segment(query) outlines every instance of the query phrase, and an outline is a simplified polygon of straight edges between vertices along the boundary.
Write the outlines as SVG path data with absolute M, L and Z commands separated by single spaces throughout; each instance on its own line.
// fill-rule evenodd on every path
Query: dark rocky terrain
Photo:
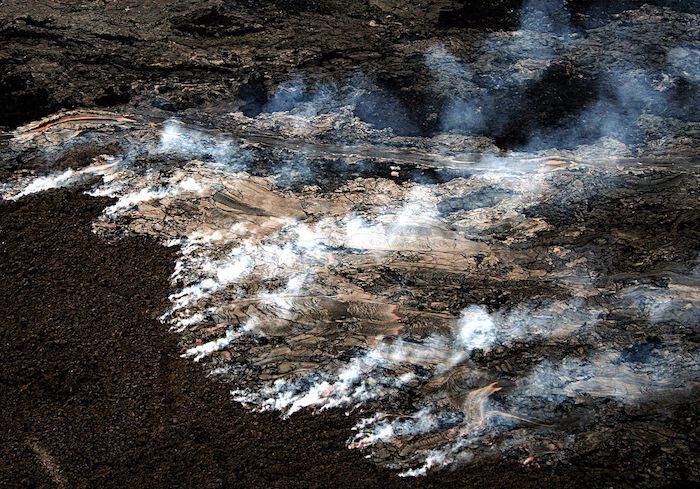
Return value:
M 0 484 L 10 487 L 380 487 L 692 487 L 699 483 L 697 402 L 699 385 L 700 229 L 700 7 L 693 1 L 430 0 L 426 1 L 162 1 L 141 2 L 0 1 L 0 318 L 0 413 Z
M 458 2 L 454 0 L 338 2 L 334 0 L 249 2 L 243 1 L 63 2 L 59 1 L 15 2 L 5 0 L 0 11 L 0 102 L 4 108 L 0 124 L 10 128 L 66 108 L 132 105 L 175 114 L 188 109 L 219 111 L 241 104 L 248 115 L 259 112 L 280 83 L 297 77 L 341 83 L 359 73 L 373 80 L 386 96 L 367 101 L 361 117 L 408 134 L 430 134 L 440 130 L 440 113 L 454 91 L 464 98 L 488 92 L 489 99 L 498 100 L 481 131 L 495 137 L 502 147 L 518 147 L 536 131 L 561 125 L 600 98 L 609 98 L 622 105 L 626 104 L 616 92 L 619 73 L 640 68 L 656 81 L 663 71 L 671 77 L 670 98 L 678 103 L 662 107 L 643 107 L 661 115 L 698 119 L 697 99 L 697 58 L 682 63 L 690 71 L 669 67 L 668 50 L 696 45 L 698 36 L 697 2 L 676 0 L 600 2 L 590 0 L 562 2 L 561 10 L 550 8 L 547 1 Z M 476 71 L 470 82 L 451 80 L 449 90 L 434 88 L 434 75 L 422 60 L 425 49 L 437 42 L 441 42 Z M 509 34 L 525 24 L 534 34 L 529 38 L 508 45 Z M 402 117 L 386 117 L 393 110 L 393 99 L 401 103 Z M 555 37 L 565 32 L 574 36 L 564 43 Z

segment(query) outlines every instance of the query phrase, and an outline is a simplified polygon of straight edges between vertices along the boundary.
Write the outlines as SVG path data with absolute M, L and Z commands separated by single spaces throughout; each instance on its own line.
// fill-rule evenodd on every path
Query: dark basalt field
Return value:
M 693 487 L 700 482 L 697 454 L 700 316 L 700 10 L 694 1 L 611 2 L 550 0 L 506 1 L 160 1 L 146 2 L 0 1 L 0 486 L 22 487 Z

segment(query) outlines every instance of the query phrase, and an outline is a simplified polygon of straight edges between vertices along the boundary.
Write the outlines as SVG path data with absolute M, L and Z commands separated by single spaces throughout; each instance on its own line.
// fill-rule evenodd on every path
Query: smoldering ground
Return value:
M 634 64 L 648 54 L 648 44 L 634 45 L 629 61 L 609 63 L 622 43 L 618 36 L 592 61 L 586 47 L 616 30 L 625 19 L 614 16 L 598 30 L 581 32 L 563 2 L 531 1 L 517 15 L 517 31 L 486 33 L 476 48 L 430 42 L 415 50 L 439 110 L 433 128 L 427 132 L 401 100 L 371 75 L 352 72 L 338 80 L 323 82 L 298 73 L 264 95 L 231 100 L 231 111 L 164 118 L 142 109 L 90 118 L 71 114 L 18 129 L 2 152 L 15 158 L 40 152 L 45 159 L 62 153 L 81 137 L 101 148 L 118 147 L 88 164 L 44 174 L 15 171 L 2 188 L 4 198 L 17 199 L 48 189 L 88 183 L 92 195 L 116 198 L 95 222 L 95 233 L 110 240 L 125 235 L 147 235 L 178 249 L 170 307 L 161 318 L 180 337 L 184 357 L 203 363 L 211 376 L 231 385 L 233 398 L 254 410 L 277 410 L 287 417 L 302 410 L 343 409 L 367 414 L 348 444 L 405 475 L 424 475 L 434 468 L 498 455 L 529 463 L 565 464 L 592 440 L 610 439 L 609 427 L 636 426 L 632 410 L 663 425 L 679 405 L 697 397 L 697 331 L 697 255 L 697 172 L 692 158 L 672 167 L 664 158 L 691 154 L 697 146 L 695 105 L 697 81 L 692 32 L 682 32 L 654 62 Z M 675 25 L 682 25 L 686 14 L 649 9 Z M 638 29 L 648 32 L 656 24 L 643 16 Z M 502 56 L 508 63 L 494 67 L 487 58 Z M 669 129 L 663 134 L 653 131 L 654 123 Z M 672 460 L 687 456 L 680 445 Z
M 645 292 L 630 289 L 613 277 L 616 270 L 598 267 L 596 245 L 546 241 L 575 224 L 580 235 L 599 218 L 580 206 L 590 195 L 568 191 L 567 177 L 582 180 L 591 192 L 635 198 L 645 178 L 617 169 L 573 166 L 565 172 L 549 172 L 546 165 L 519 162 L 518 157 L 494 158 L 480 170 L 439 183 L 353 175 L 330 190 L 312 184 L 318 165 L 308 165 L 299 177 L 306 185 L 289 185 L 298 176 L 288 171 L 280 180 L 279 169 L 313 160 L 302 145 L 295 157 L 268 170 L 268 176 L 253 176 L 247 171 L 261 147 L 242 147 L 240 141 L 167 121 L 157 131 L 136 129 L 130 140 L 144 140 L 120 161 L 107 158 L 76 172 L 101 177 L 90 192 L 117 198 L 96 224 L 97 233 L 147 233 L 182 249 L 173 277 L 172 307 L 162 317 L 182 338 L 185 356 L 207 364 L 214 377 L 234 383 L 234 399 L 256 409 L 274 409 L 290 415 L 302 409 L 359 409 L 378 413 L 360 424 L 351 446 L 362 447 L 377 461 L 416 476 L 444 464 L 490 456 L 496 446 L 506 453 L 529 453 L 545 459 L 563 460 L 577 433 L 593 432 L 619 410 L 596 416 L 585 410 L 562 416 L 573 399 L 607 399 L 619 406 L 646 401 L 659 393 L 687 396 L 696 376 L 697 357 L 685 321 L 696 317 L 697 300 L 692 284 L 683 297 L 677 289 L 649 289 L 651 299 L 670 309 L 648 311 L 639 299 Z M 21 180 L 5 189 L 9 198 L 81 181 L 65 174 Z M 274 117 L 295 117 L 319 132 L 318 117 L 348 117 L 326 108 L 301 114 L 292 109 Z M 477 283 L 496 274 L 506 279 L 492 284 L 500 299 L 493 303 L 492 290 Z M 692 184 L 694 172 L 678 172 L 673 189 Z M 143 157 L 174 161 L 176 166 L 135 163 Z M 669 237 L 693 251 L 682 230 Z M 640 335 L 659 338 L 652 348 L 634 339 Z M 409 263 L 429 260 L 437 270 L 414 268 Z M 534 263 L 518 250 L 541 249 Z M 477 291 L 455 294 L 453 280 Z M 584 416 L 572 432 L 569 416 Z M 523 289 L 521 284 L 540 280 L 539 287 Z M 557 214 L 570 216 L 571 222 L 556 221 Z M 261 125 L 269 124 L 270 115 L 260 114 Z M 559 448 L 538 452 L 548 442 Z

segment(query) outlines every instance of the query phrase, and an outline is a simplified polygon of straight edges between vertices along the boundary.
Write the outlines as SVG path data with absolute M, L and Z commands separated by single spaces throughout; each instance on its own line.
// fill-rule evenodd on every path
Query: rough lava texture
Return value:
M 136 379 L 155 357 L 166 358 L 167 387 L 191 381 L 188 363 L 203 364 L 198 385 L 206 399 L 179 396 L 175 410 L 191 403 L 206 415 L 205 425 L 232 423 L 225 404 L 273 414 L 240 414 L 246 424 L 262 418 L 267 429 L 319 430 L 320 418 L 336 424 L 332 455 L 340 481 L 359 470 L 401 486 L 401 477 L 421 476 L 419 484 L 451 484 L 462 477 L 494 486 L 492 470 L 506 470 L 500 484 L 582 484 L 579 475 L 594 472 L 582 485 L 653 487 L 697 480 L 697 441 L 699 258 L 700 41 L 698 8 L 686 2 L 567 2 L 563 1 L 406 3 L 379 0 L 348 5 L 332 2 L 230 2 L 36 5 L 32 10 L 4 3 L 0 31 L 8 41 L 0 53 L 4 132 L 0 140 L 0 194 L 6 202 L 8 301 L 7 379 L 17 400 L 5 411 L 18 413 L 6 432 L 18 451 L 8 473 L 47 478 L 59 486 L 122 477 L 114 461 L 81 478 L 76 460 L 59 452 L 72 446 L 79 455 L 103 442 L 46 441 L 22 410 L 47 401 L 23 369 L 32 364 L 51 379 L 72 376 L 58 363 L 27 354 L 43 341 L 32 324 L 50 322 L 57 336 L 85 338 L 89 354 L 105 349 L 82 320 L 69 324 L 36 310 L 33 279 L 42 267 L 20 265 L 27 245 L 44 261 L 43 242 L 56 242 L 43 222 L 77 221 L 72 231 L 60 231 L 85 248 L 83 261 L 107 259 L 106 276 L 126 273 L 124 301 L 90 299 L 98 310 L 131 307 L 149 317 L 149 338 L 135 340 L 125 358 L 127 374 Z M 158 462 L 159 472 L 176 459 L 210 467 L 188 483 L 230 483 L 242 461 L 225 456 L 230 468 L 210 468 L 218 443 L 187 438 L 158 413 L 157 425 L 186 440 L 183 452 Z M 293 476 L 267 472 L 265 447 L 255 445 L 261 456 L 244 484 L 258 487 L 273 478 L 290 485 L 328 485 L 333 474 Z M 100 399 L 109 399 L 103 360 L 71 370 Z M 59 311 L 82 303 L 71 286 L 98 287 L 83 271 L 65 287 L 46 292 Z M 308 433 L 289 437 L 268 456 L 292 461 L 315 448 L 302 445 Z M 98 432 L 113 419 L 123 426 L 121 403 L 113 413 L 98 404 L 86 414 Z M 113 258 L 136 248 L 147 259 L 143 276 L 131 261 L 116 271 Z M 162 281 L 169 267 L 170 291 L 158 287 L 152 296 L 127 291 L 137 284 Z M 50 269 L 62 277 L 75 258 L 61 251 Z M 84 364 L 82 352 L 65 349 L 66 364 Z M 127 395 L 127 402 L 146 403 L 141 393 Z M 36 230 L 38 240 L 29 246 L 26 228 Z M 147 442 L 146 460 L 162 442 Z M 52 426 L 41 407 L 38 426 Z M 62 283 L 50 273 L 38 283 Z M 119 443 L 130 440 L 128 422 Z M 87 391 L 68 397 L 85 402 Z M 358 455 L 372 461 L 349 465 Z
M 180 358 L 177 338 L 156 318 L 168 304 L 169 276 L 176 257 L 173 251 L 147 239 L 129 238 L 109 245 L 92 233 L 92 222 L 110 202 L 84 195 L 82 190 L 63 190 L 34 195 L 20 202 L 1 204 L 0 223 L 3 239 L 1 267 L 3 298 L 0 310 L 8 325 L 1 330 L 3 366 L 0 376 L 6 395 L 0 396 L 1 442 L 0 484 L 9 487 L 167 487 L 187 485 L 198 487 L 462 487 L 467 484 L 517 488 L 550 485 L 572 487 L 588 479 L 589 472 L 538 470 L 500 461 L 420 479 L 403 480 L 344 447 L 347 433 L 355 421 L 338 411 L 319 414 L 300 413 L 282 423 L 277 413 L 253 413 L 231 402 L 227 386 L 206 380 L 197 364 Z M 606 480 L 621 480 L 615 468 L 621 460 L 602 460 Z M 639 478 L 629 473 L 629 481 Z
M 618 449 L 651 443 L 648 430 L 673 430 L 674 436 L 652 442 L 663 447 L 658 478 L 671 479 L 693 455 L 694 435 L 678 427 L 679 417 L 694 427 L 690 409 L 695 401 L 698 376 L 697 325 L 697 167 L 685 156 L 615 153 L 615 145 L 605 141 L 573 151 L 501 154 L 476 137 L 402 138 L 369 126 L 343 109 L 310 113 L 304 100 L 286 111 L 249 118 L 238 112 L 209 119 L 209 130 L 174 120 L 160 121 L 141 113 L 65 112 L 17 129 L 6 147 L 6 160 L 60 160 L 67 147 L 102 148 L 98 157 L 44 174 L 19 169 L 2 185 L 3 199 L 19 201 L 53 188 L 88 184 L 88 195 L 115 198 L 94 223 L 94 232 L 109 241 L 135 235 L 148 236 L 180 251 L 171 278 L 174 291 L 159 318 L 181 337 L 182 356 L 208 365 L 209 376 L 230 384 L 233 399 L 254 410 L 279 411 L 286 417 L 302 411 L 341 408 L 358 418 L 347 443 L 403 476 L 424 475 L 434 468 L 502 459 L 527 465 L 565 467 L 579 455 L 609 442 Z M 628 453 L 631 471 L 642 472 L 652 455 Z
M 459 2 L 448 0 L 409 2 L 374 0 L 366 2 L 307 1 L 236 2 L 218 0 L 198 2 L 168 1 L 138 2 L 4 2 L 0 11 L 0 95 L 3 108 L 0 124 L 10 128 L 64 108 L 129 105 L 172 114 L 189 109 L 219 111 L 239 105 L 247 115 L 256 115 L 284 82 L 301 78 L 311 82 L 344 84 L 358 74 L 371 80 L 379 88 L 359 111 L 369 123 L 388 126 L 404 134 L 431 134 L 445 130 L 444 112 L 461 100 L 476 105 L 484 120 L 478 124 L 457 123 L 455 127 L 495 137 L 500 146 L 510 148 L 526 145 L 539 131 L 564 126 L 602 100 L 625 106 L 632 97 L 632 112 L 648 112 L 658 116 L 697 121 L 698 61 L 698 6 L 693 2 L 608 2 L 541 0 L 501 2 Z M 440 44 L 469 66 L 469 70 L 437 70 L 425 64 L 425 51 Z M 640 85 L 660 86 L 676 104 L 647 105 L 628 91 Z M 393 116 L 399 103 L 402 117 Z

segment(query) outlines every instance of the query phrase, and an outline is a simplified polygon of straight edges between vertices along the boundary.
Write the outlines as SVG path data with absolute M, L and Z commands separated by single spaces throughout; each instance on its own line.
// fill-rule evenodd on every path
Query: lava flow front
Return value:
M 691 207 L 685 193 L 697 192 L 700 174 L 690 162 L 657 155 L 615 155 L 604 142 L 563 152 L 502 153 L 469 136 L 392 137 L 341 110 L 322 114 L 278 110 L 251 118 L 237 112 L 204 121 L 158 120 L 144 113 L 66 113 L 17 129 L 6 150 L 24 158 L 46 157 L 80 147 L 93 148 L 94 156 L 79 166 L 42 174 L 17 172 L 1 189 L 7 200 L 58 187 L 84 185 L 88 194 L 115 199 L 94 224 L 94 232 L 108 241 L 126 235 L 147 235 L 179 250 L 169 308 L 160 319 L 181 339 L 183 356 L 205 365 L 210 376 L 230 385 L 233 399 L 255 410 L 277 410 L 284 418 L 302 410 L 343 409 L 359 419 L 347 445 L 404 475 L 422 475 L 434 467 L 495 456 L 511 457 L 526 464 L 555 463 L 606 439 L 630 437 L 672 417 L 696 392 L 699 356 L 693 337 L 698 315 L 697 198 Z

